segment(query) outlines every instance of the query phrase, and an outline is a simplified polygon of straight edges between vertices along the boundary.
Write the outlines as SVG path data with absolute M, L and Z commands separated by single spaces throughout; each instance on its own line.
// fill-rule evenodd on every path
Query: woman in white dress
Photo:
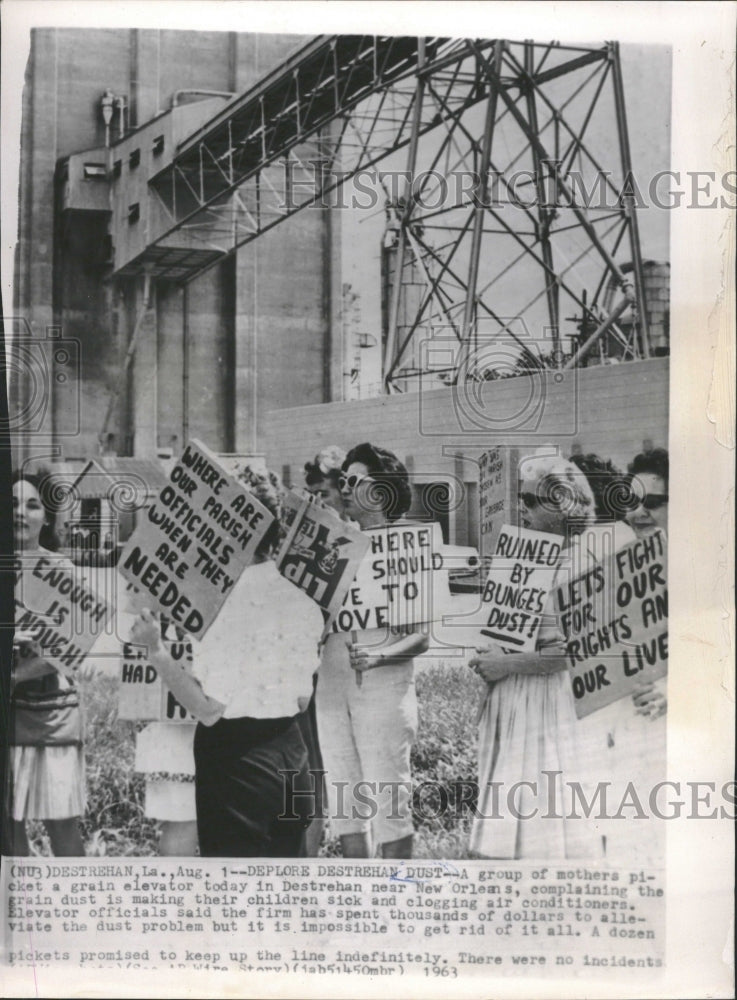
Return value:
M 189 718 L 181 721 L 157 721 L 149 723 L 136 737 L 135 771 L 145 774 L 145 816 L 159 822 L 159 837 L 158 852 L 160 856 L 195 856 L 198 844 L 195 797 L 195 771 L 193 747 L 196 720 Z M 173 624 L 161 621 L 162 641 L 172 657 L 191 670 L 191 645 L 186 636 L 178 635 Z
M 316 700 L 319 739 L 325 766 L 331 831 L 340 837 L 342 857 L 370 857 L 378 845 L 384 858 L 411 858 L 413 841 L 410 753 L 417 731 L 417 709 L 413 658 L 428 649 L 428 636 L 416 628 L 409 627 L 394 635 L 388 628 L 375 628 L 353 633 L 330 633 L 324 644 Z M 342 466 L 341 487 L 348 515 L 364 530 L 394 524 L 410 508 L 412 496 L 407 469 L 391 451 L 364 442 L 349 451 Z M 375 815 L 371 818 L 359 789 L 369 787 L 377 792 L 382 785 L 386 792 L 375 797 Z
M 473 856 L 506 859 L 595 858 L 601 854 L 600 839 L 587 821 L 567 817 L 564 790 L 568 782 L 580 780 L 581 754 L 577 738 L 577 723 L 562 634 L 552 609 L 552 588 L 534 652 L 504 653 L 500 646 L 482 650 L 468 663 L 489 685 L 479 722 L 479 801 L 471 832 L 470 849 Z M 567 460 L 554 456 L 525 458 L 520 464 L 519 508 L 521 525 L 529 529 L 564 536 L 564 554 L 573 539 L 594 521 L 594 499 L 585 477 Z

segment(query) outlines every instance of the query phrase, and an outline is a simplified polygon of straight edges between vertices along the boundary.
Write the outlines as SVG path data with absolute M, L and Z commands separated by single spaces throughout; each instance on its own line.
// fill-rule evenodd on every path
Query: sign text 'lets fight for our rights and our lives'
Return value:
M 641 681 L 655 681 L 667 673 L 668 645 L 667 542 L 664 534 L 659 531 L 622 547 L 600 560 L 593 560 L 586 570 L 556 587 L 555 596 L 557 612 L 566 643 L 566 652 L 578 717 L 584 717 L 633 692 Z

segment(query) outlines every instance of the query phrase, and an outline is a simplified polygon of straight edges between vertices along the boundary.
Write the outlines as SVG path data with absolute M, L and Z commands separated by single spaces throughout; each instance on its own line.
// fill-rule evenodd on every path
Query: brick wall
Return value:
M 265 448 L 267 463 L 278 472 L 288 466 L 293 484 L 302 485 L 302 464 L 327 443 L 347 448 L 364 440 L 393 449 L 423 479 L 455 474 L 462 467 L 464 482 L 477 481 L 476 466 L 472 461 L 456 462 L 453 455 L 460 452 L 471 459 L 493 443 L 512 445 L 523 453 L 546 443 L 558 444 L 567 457 L 575 443 L 580 444 L 584 452 L 596 452 L 623 468 L 642 447 L 643 438 L 650 438 L 655 446 L 668 446 L 668 358 L 547 374 L 544 381 L 528 376 L 485 384 L 478 399 L 460 397 L 453 388 L 348 402 L 272 410 L 266 432 Z M 458 408 L 465 413 L 466 434 L 459 427 Z

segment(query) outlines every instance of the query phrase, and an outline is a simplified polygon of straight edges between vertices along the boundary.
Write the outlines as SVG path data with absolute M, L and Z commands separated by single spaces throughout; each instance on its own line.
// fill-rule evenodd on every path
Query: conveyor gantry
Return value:
M 539 298 L 546 304 L 552 367 L 563 364 L 559 327 L 567 306 L 581 311 L 590 331 L 621 339 L 621 358 L 648 356 L 648 337 L 637 217 L 625 183 L 632 174 L 618 49 L 614 42 L 589 48 L 500 40 L 353 36 L 315 37 L 245 94 L 223 107 L 180 143 L 148 174 L 146 240 L 124 261 L 115 262 L 115 275 L 146 274 L 188 281 L 307 205 L 330 205 L 327 193 L 386 158 L 394 171 L 402 148 L 401 166 L 412 179 L 423 170 L 427 179 L 390 200 L 389 211 L 397 232 L 394 289 L 388 310 L 384 378 L 389 387 L 402 367 L 417 365 L 416 339 L 444 329 L 468 354 L 483 320 L 494 333 L 517 339 L 513 326 Z M 453 176 L 473 177 L 460 202 L 428 209 L 421 196 L 438 184 L 433 174 L 442 181 Z M 400 307 L 402 276 L 410 266 L 426 285 L 413 316 L 407 318 Z M 613 283 L 627 295 L 613 316 L 601 307 L 603 291 Z M 582 204 L 573 174 L 584 184 L 595 183 L 606 204 Z M 627 274 L 615 260 L 626 235 L 629 253 Z M 632 332 L 625 337 L 616 321 L 626 310 Z M 582 277 L 579 269 L 592 260 L 595 266 Z M 526 187 L 519 185 L 519 173 L 527 174 Z M 450 366 L 457 369 L 463 358 L 456 356 Z

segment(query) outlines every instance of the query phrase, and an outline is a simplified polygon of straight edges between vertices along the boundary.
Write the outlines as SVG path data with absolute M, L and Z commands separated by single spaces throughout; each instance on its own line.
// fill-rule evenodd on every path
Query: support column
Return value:
M 256 240 L 236 251 L 236 276 L 234 331 L 234 349 L 235 409 L 234 432 L 236 452 L 248 454 L 257 451 L 257 410 L 258 286 L 259 241 Z
M 130 427 L 132 449 L 131 453 L 137 456 L 155 456 L 157 451 L 157 375 L 158 363 L 157 352 L 158 330 L 156 304 L 156 285 L 152 280 L 148 308 L 144 298 L 145 293 L 137 295 L 137 305 L 142 314 L 135 350 L 131 364 L 132 380 L 132 394 L 130 398 L 132 409 Z

